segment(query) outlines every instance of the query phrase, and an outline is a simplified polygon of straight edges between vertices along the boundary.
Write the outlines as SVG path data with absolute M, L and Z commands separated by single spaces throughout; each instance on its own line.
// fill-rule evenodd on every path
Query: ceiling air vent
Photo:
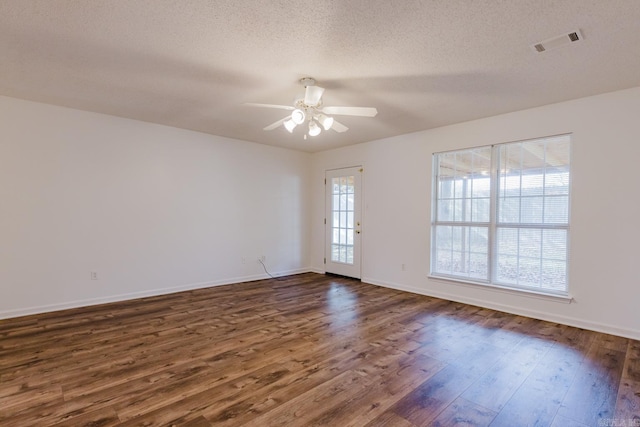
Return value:
M 532 45 L 534 50 L 539 53 L 569 44 L 575 42 L 581 41 L 583 37 L 580 31 L 578 30 L 559 36 L 554 37 Z
M 575 32 L 569 33 L 568 36 L 571 42 L 579 41 L 580 40 L 580 36 L 579 36 L 577 31 Z

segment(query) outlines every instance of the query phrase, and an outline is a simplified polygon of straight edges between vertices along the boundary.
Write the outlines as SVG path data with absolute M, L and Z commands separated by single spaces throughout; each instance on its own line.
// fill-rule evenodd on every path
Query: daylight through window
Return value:
M 431 275 L 555 294 L 567 294 L 570 175 L 570 134 L 538 139 L 434 154 L 434 180 L 432 226 Z

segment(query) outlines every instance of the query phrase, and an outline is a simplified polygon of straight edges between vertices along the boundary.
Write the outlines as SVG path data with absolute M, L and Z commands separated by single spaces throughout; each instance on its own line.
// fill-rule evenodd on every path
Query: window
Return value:
M 551 137 L 434 154 L 434 177 L 432 226 L 431 275 L 553 294 L 567 294 L 570 172 L 570 135 Z

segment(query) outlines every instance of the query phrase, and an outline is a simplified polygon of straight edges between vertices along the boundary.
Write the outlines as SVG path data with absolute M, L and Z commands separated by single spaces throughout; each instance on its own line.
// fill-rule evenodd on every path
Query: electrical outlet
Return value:
M 98 273 L 96 272 L 91 272 L 90 274 L 91 280 L 98 280 Z
M 244 264 L 246 264 L 246 258 L 244 257 L 241 258 L 241 263 Z
M 403 264 L 401 264 L 401 269 L 402 271 L 406 271 L 406 266 L 403 262 Z

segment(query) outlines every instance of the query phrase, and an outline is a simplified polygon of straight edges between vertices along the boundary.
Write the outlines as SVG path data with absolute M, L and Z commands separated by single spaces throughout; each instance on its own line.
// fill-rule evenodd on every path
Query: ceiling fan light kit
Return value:
M 300 83 L 305 87 L 305 91 L 304 98 L 296 100 L 293 106 L 253 103 L 246 103 L 245 105 L 256 107 L 282 109 L 291 111 L 290 115 L 271 124 L 265 127 L 264 130 L 272 130 L 282 125 L 290 134 L 299 125 L 303 124 L 305 121 L 309 121 L 308 132 L 303 136 L 316 136 L 320 134 L 323 128 L 326 131 L 332 129 L 337 132 L 345 132 L 349 128 L 343 124 L 338 122 L 332 117 L 326 114 L 368 117 L 375 117 L 377 114 L 377 109 L 372 107 L 362 107 L 332 106 L 324 107 L 322 99 L 325 89 L 315 85 L 315 79 L 308 77 L 300 79 Z
M 321 129 L 319 125 L 313 120 L 311 120 L 309 124 L 309 129 L 308 134 L 311 136 L 316 136 L 320 134 L 321 133 Z
M 285 120 L 283 124 L 286 129 L 289 133 L 292 133 L 295 127 L 297 126 L 291 118 L 290 118 L 286 120 Z
M 327 116 L 323 114 L 320 114 L 317 118 L 318 122 L 321 124 L 324 129 L 324 130 L 328 130 L 332 127 L 334 120 L 332 117 Z
M 296 125 L 300 125 L 301 124 L 305 121 L 306 117 L 305 112 L 301 109 L 298 108 L 293 111 L 291 115 L 291 119 Z

